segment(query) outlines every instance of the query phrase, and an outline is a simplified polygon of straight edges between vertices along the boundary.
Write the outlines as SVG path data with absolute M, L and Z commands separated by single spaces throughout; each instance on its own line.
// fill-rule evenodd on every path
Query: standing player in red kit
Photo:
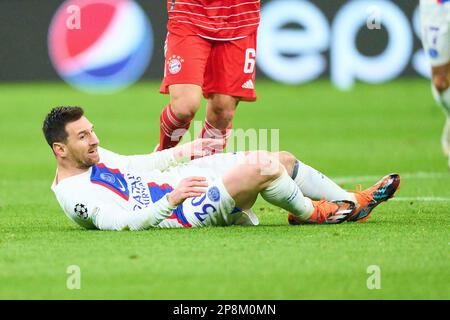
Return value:
M 164 78 L 159 92 L 170 95 L 170 102 L 163 110 L 160 117 L 160 140 L 157 151 L 176 146 L 186 131 L 200 106 L 202 95 L 207 99 L 206 116 L 201 135 L 203 137 L 223 139 L 223 149 L 231 133 L 232 121 L 239 101 L 256 101 L 255 82 L 256 43 L 260 14 L 260 0 L 231 0 L 227 1 L 215 0 L 167 0 L 168 16 L 168 31 L 165 46 L 165 59 Z

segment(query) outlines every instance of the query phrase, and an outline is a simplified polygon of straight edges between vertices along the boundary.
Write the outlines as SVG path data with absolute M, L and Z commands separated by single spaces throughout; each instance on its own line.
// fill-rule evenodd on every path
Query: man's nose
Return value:
M 93 145 L 97 145 L 99 144 L 99 140 L 95 133 L 93 132 L 91 135 L 91 139 L 90 144 Z

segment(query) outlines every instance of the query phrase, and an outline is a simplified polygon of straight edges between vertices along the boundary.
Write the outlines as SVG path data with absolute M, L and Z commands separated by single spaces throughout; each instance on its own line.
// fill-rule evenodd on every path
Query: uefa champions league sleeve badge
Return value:
M 79 204 L 76 204 L 74 208 L 74 212 L 76 215 L 78 217 L 84 220 L 86 220 L 88 217 L 88 209 L 86 205 L 78 203 Z

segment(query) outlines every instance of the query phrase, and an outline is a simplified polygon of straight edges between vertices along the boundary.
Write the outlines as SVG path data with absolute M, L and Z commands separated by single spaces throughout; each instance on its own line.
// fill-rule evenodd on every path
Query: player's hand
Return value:
M 175 147 L 174 153 L 177 160 L 184 159 L 188 159 L 190 160 L 194 158 L 199 158 L 214 154 L 215 153 L 221 153 L 223 150 L 223 139 L 200 138 L 188 143 Z
M 193 176 L 194 177 L 189 177 L 182 180 L 178 185 L 172 192 L 167 195 L 168 199 L 169 205 L 173 206 L 177 206 L 181 204 L 185 199 L 193 197 L 197 197 L 205 193 L 208 186 L 208 184 L 205 177 Z

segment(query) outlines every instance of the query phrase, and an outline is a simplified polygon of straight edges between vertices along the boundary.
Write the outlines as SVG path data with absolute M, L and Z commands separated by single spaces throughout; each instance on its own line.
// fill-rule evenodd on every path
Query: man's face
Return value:
M 88 168 L 99 162 L 99 157 L 97 149 L 99 141 L 93 129 L 93 126 L 86 117 L 83 116 L 78 120 L 67 124 L 65 129 L 68 135 L 67 141 L 65 144 L 65 156 L 76 163 L 79 168 Z

